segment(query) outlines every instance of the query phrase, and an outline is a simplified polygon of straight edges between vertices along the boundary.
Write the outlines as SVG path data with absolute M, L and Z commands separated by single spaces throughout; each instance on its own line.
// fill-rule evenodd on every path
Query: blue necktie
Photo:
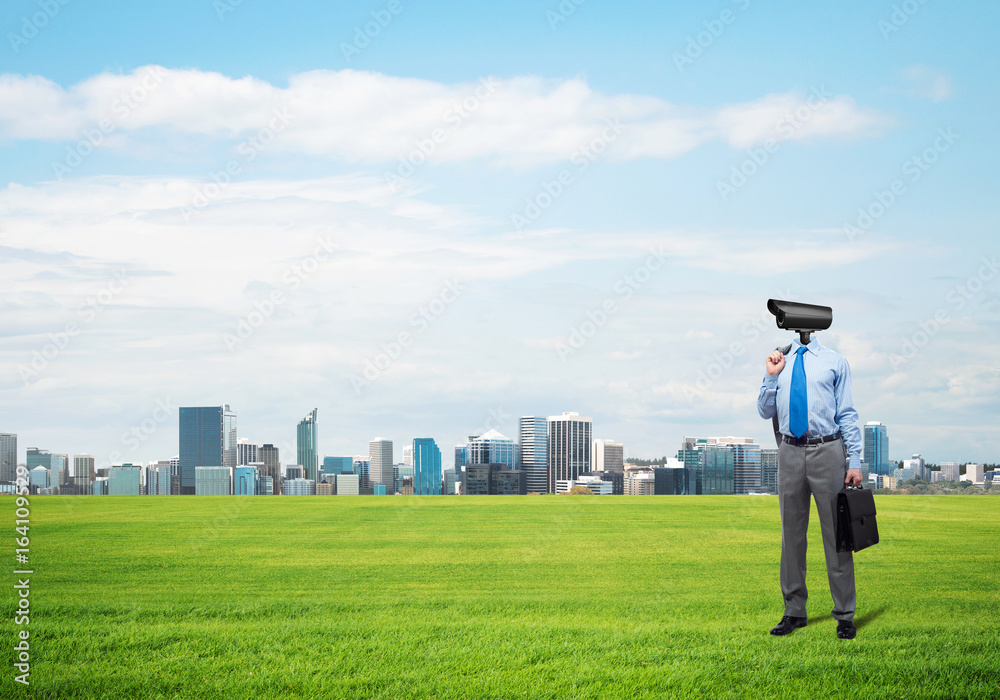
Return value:
M 805 434 L 808 428 L 808 405 L 806 379 L 803 357 L 803 353 L 808 349 L 804 346 L 798 348 L 791 379 L 791 391 L 789 405 L 789 429 L 794 436 L 800 438 Z

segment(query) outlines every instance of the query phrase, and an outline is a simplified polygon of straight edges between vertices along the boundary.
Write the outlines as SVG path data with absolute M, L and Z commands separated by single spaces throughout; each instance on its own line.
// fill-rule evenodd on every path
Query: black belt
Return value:
M 838 431 L 837 433 L 827 436 L 812 438 L 796 438 L 782 435 L 783 441 L 786 443 L 797 446 L 812 445 L 819 444 L 841 439 L 841 433 Z

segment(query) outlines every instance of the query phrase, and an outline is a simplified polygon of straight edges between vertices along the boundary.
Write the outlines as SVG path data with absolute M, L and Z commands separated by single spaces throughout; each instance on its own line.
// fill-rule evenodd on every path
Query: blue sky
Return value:
M 0 27 L 0 265 L 4 269 L 0 429 L 19 433 L 20 446 L 96 455 L 100 464 L 166 458 L 176 453 L 176 412 L 166 417 L 158 405 L 232 404 L 243 437 L 292 447 L 296 422 L 316 405 L 322 454 L 359 454 L 376 434 L 403 444 L 418 436 L 435 436 L 446 455 L 464 436 L 495 427 L 513 437 L 519 416 L 577 411 L 595 418 L 595 437 L 622 440 L 630 457 L 673 454 L 684 435 L 770 435 L 754 409 L 767 352 L 787 340 L 764 310 L 772 295 L 832 305 L 836 321 L 819 339 L 849 358 L 860 419 L 886 422 L 894 460 L 920 451 L 929 461 L 999 461 L 1000 309 L 996 206 L 998 6 L 982 2 L 767 3 L 750 1 L 702 3 L 513 2 L 501 4 L 379 2 L 287 4 L 199 0 L 163 4 L 13 2 Z

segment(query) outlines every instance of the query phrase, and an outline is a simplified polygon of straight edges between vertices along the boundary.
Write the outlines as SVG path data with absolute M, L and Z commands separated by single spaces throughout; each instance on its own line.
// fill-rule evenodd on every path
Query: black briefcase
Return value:
M 840 492 L 837 496 L 837 552 L 859 551 L 879 542 L 879 538 L 876 520 L 876 510 L 872 491 L 858 487 Z

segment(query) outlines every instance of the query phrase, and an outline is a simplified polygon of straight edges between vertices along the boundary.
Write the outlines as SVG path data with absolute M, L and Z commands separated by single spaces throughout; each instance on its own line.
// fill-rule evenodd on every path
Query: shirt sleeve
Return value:
M 860 469 L 860 462 L 862 447 L 862 435 L 858 423 L 858 415 L 853 405 L 851 386 L 851 374 L 849 365 L 846 360 L 842 358 L 840 367 L 836 375 L 834 391 L 836 402 L 836 412 L 835 419 L 842 435 L 848 453 L 849 469 Z
M 777 375 L 766 374 L 758 398 L 758 412 L 761 417 L 765 419 L 770 419 L 776 414 L 777 410 L 776 401 L 777 379 Z

